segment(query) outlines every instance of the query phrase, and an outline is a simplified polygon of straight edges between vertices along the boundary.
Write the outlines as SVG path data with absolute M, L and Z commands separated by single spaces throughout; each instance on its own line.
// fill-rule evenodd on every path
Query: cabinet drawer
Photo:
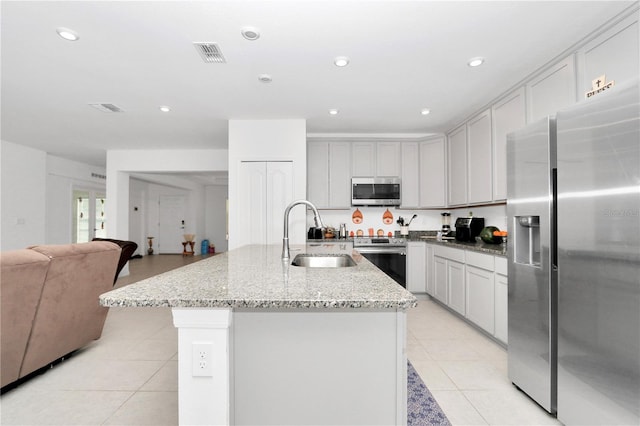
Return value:
M 494 271 L 494 256 L 470 251 L 466 251 L 466 264 L 490 271 Z
M 460 249 L 450 248 L 451 247 L 434 246 L 434 255 L 447 259 L 453 260 L 461 263 L 465 263 L 465 251 Z
M 508 263 L 506 257 L 496 256 L 495 259 L 495 272 L 502 275 L 507 276 L 508 274 Z

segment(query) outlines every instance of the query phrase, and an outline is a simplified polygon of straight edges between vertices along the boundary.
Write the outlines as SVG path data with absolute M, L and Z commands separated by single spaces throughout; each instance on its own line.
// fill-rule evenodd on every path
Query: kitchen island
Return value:
M 294 266 L 280 259 L 281 246 L 245 246 L 103 294 L 99 303 L 111 307 L 170 307 L 179 333 L 179 424 L 406 424 L 407 399 L 406 310 L 417 305 L 416 298 L 354 251 L 350 243 L 310 243 L 305 246 L 292 246 L 291 257 L 299 253 L 342 253 L 351 254 L 357 266 L 337 268 L 307 268 Z

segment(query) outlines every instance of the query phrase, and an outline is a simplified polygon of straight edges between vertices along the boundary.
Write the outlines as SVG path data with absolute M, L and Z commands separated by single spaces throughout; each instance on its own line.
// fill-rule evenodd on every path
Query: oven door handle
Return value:
M 354 251 L 355 250 L 362 254 L 393 254 L 406 255 L 406 247 L 387 247 L 381 248 L 375 247 L 354 247 Z

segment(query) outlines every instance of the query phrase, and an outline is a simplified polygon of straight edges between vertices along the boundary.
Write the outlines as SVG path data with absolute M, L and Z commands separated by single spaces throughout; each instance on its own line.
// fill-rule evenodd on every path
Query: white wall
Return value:
M 46 243 L 45 219 L 47 214 L 46 197 L 46 167 L 47 157 L 45 152 L 1 140 L 0 151 L 0 183 L 1 195 L 0 214 L 1 218 L 0 241 L 1 250 L 12 250 L 24 248 L 31 245 Z
M 243 225 L 244 216 L 234 201 L 238 196 L 239 165 L 241 161 L 292 161 L 294 178 L 294 199 L 306 199 L 306 121 L 302 119 L 291 119 L 287 120 L 229 120 L 229 249 L 238 247 L 242 243 L 236 239 L 239 227 Z M 292 244 L 304 243 L 306 236 L 305 228 L 306 224 L 304 209 L 300 206 L 291 211 L 289 237 Z
M 111 150 L 107 152 L 107 198 L 109 202 L 107 206 L 106 213 L 110 221 L 108 232 L 109 238 L 129 239 L 130 195 L 130 174 L 138 172 L 157 172 L 161 173 L 188 172 L 228 171 L 228 150 Z M 192 203 L 189 208 L 191 216 L 190 222 L 194 223 L 193 233 L 202 236 L 205 232 L 204 207 L 205 203 L 204 188 L 193 187 L 189 189 L 195 193 L 192 197 Z
M 446 212 L 451 212 L 451 228 L 454 229 L 456 217 L 467 217 L 470 211 L 476 217 L 484 217 L 486 226 L 495 226 L 502 230 L 506 230 L 506 204 L 478 207 L 469 207 L 454 209 L 430 210 L 417 210 L 397 209 L 393 207 L 388 208 L 393 216 L 393 224 L 385 225 L 382 221 L 382 216 L 388 207 L 358 207 L 363 216 L 363 222 L 357 225 L 352 222 L 352 215 L 356 207 L 349 210 L 319 210 L 325 225 L 338 229 L 340 223 L 345 223 L 348 231 L 362 229 L 366 237 L 369 228 L 374 228 L 374 234 L 379 229 L 383 230 L 385 237 L 388 232 L 396 233 L 400 228 L 396 221 L 401 215 L 407 223 L 415 213 L 418 216 L 411 222 L 410 231 L 424 231 L 428 230 L 436 231 L 442 228 L 441 213 Z M 313 226 L 313 215 L 307 215 L 307 228 Z

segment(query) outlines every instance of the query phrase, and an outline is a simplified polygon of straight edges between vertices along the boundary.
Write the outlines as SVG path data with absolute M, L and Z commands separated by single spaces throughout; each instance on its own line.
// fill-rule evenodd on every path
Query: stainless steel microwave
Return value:
M 374 178 L 370 177 L 352 177 L 352 206 L 399 206 L 401 203 L 401 179 L 397 177 Z

